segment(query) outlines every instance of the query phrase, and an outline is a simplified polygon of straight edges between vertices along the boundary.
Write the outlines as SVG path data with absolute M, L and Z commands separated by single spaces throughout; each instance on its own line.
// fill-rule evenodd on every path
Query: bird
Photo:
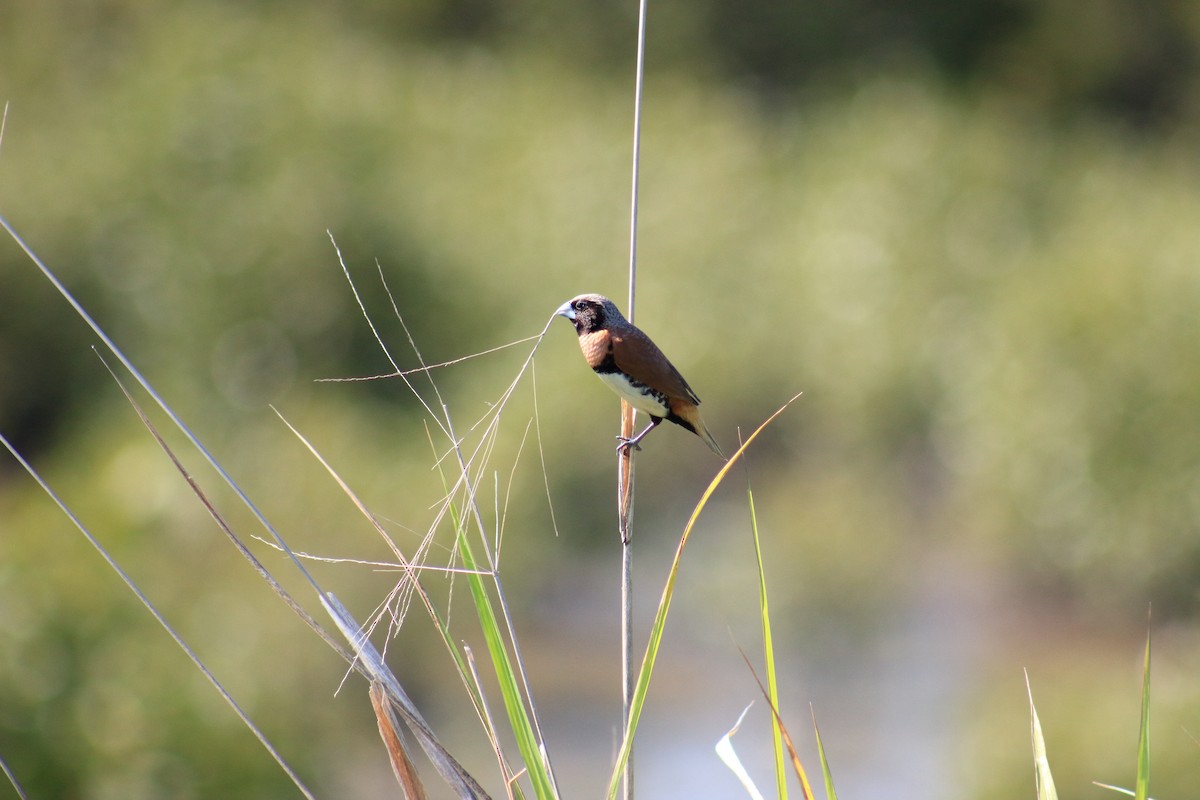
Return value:
M 586 362 L 603 382 L 634 408 L 647 414 L 651 420 L 650 424 L 634 437 L 619 437 L 618 452 L 631 449 L 641 450 L 640 441 L 665 419 L 694 433 L 721 458 L 726 458 L 702 419 L 698 407 L 701 401 L 679 372 L 650 338 L 626 319 L 611 300 L 599 294 L 581 294 L 564 303 L 555 313 L 573 323 Z

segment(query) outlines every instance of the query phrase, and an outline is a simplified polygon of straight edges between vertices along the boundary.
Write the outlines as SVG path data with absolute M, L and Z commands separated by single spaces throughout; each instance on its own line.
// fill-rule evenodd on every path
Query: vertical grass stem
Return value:
M 628 730 L 634 691 L 634 678 L 632 636 L 633 602 L 632 559 L 633 467 L 632 448 L 627 448 L 618 454 L 618 530 L 622 551 L 621 590 L 622 640 L 621 645 L 623 705 L 622 730 Z M 642 94 L 643 90 L 647 0 L 639 0 L 632 155 L 628 287 L 628 320 L 635 320 L 638 214 Z M 633 800 L 633 759 L 630 753 L 622 777 L 622 797 L 626 800 Z M 622 437 L 631 437 L 633 433 L 633 408 L 622 400 L 620 428 Z

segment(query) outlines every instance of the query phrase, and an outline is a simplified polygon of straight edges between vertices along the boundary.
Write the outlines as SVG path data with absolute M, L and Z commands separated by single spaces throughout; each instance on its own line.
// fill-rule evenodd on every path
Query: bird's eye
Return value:
M 583 310 L 586 306 L 586 302 L 582 300 L 577 300 L 573 307 L 578 311 Z

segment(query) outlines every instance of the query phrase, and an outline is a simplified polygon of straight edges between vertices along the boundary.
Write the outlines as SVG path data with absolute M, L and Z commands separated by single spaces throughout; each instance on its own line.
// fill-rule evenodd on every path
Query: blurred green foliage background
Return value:
M 1163 0 L 781 3 L 651 2 L 645 95 L 638 319 L 688 377 L 725 449 L 798 390 L 805 393 L 753 454 L 750 473 L 770 556 L 770 582 L 791 659 L 783 678 L 797 729 L 815 700 L 837 774 L 862 797 L 918 716 L 953 792 L 938 794 L 914 755 L 888 797 L 1031 797 L 1021 666 L 1029 667 L 1060 788 L 1133 781 L 1139 647 L 1148 602 L 1157 617 L 1155 795 L 1184 797 L 1195 784 L 1200 625 L 1200 6 Z M 10 104 L 0 156 L 0 209 L 301 550 L 339 557 L 387 558 L 351 506 L 267 407 L 272 403 L 305 432 L 405 542 L 429 527 L 440 491 L 419 402 L 398 382 L 316 383 L 314 379 L 389 372 L 347 287 L 326 231 L 336 238 L 368 307 L 404 367 L 417 365 L 376 274 L 376 261 L 426 360 L 439 362 L 536 334 L 554 307 L 580 291 L 603 291 L 624 304 L 636 4 L 415 0 L 406 3 L 87 0 L 8 4 L 0 28 L 0 99 Z M 359 685 L 332 697 L 342 668 L 248 573 L 146 435 L 90 348 L 93 339 L 14 244 L 0 244 L 0 428 L 47 475 L 323 796 L 375 796 L 390 780 Z M 295 791 L 34 484 L 7 459 L 0 468 L 0 751 L 35 797 L 292 797 Z M 570 329 L 556 322 L 536 358 L 538 423 L 559 535 L 553 533 L 541 466 L 526 442 L 510 494 L 502 571 L 521 617 L 532 669 L 574 770 L 566 788 L 582 796 L 604 778 L 618 708 L 612 441 L 617 403 L 582 367 Z M 729 723 L 755 692 L 728 637 L 753 647 L 753 596 L 743 494 L 728 487 L 701 535 L 680 603 L 678 669 L 722 677 L 683 698 L 664 688 L 662 740 L 683 736 L 671 723 L 701 707 Z M 638 514 L 647 605 L 687 511 L 715 469 L 696 440 L 664 429 L 639 458 Z M 411 618 L 394 646 L 397 669 L 485 782 L 490 757 L 421 619 Z M 439 385 L 464 428 L 498 398 L 527 352 L 520 347 L 439 372 Z M 365 617 L 395 577 L 360 566 L 314 566 Z M 527 380 L 506 417 L 494 462 L 504 484 L 533 411 L 534 381 Z M 695 796 L 650 737 L 642 768 L 653 797 Z M 897 719 L 873 716 L 928 680 L 947 688 Z M 236 523 L 253 528 L 226 492 L 212 490 Z M 701 744 L 695 758 L 736 792 Z M 863 701 L 856 679 L 894 693 Z

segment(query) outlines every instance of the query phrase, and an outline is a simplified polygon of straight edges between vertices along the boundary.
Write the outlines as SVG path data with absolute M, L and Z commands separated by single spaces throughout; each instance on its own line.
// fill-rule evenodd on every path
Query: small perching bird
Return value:
M 698 435 L 710 449 L 723 458 L 723 453 L 701 418 L 698 408 L 700 400 L 679 372 L 646 334 L 624 318 L 612 301 L 598 294 L 582 294 L 564 303 L 555 313 L 574 323 L 580 347 L 589 366 L 605 383 L 634 408 L 650 416 L 652 422 L 633 438 L 619 437 L 618 451 L 625 448 L 641 449 L 639 443 L 649 432 L 666 419 Z

